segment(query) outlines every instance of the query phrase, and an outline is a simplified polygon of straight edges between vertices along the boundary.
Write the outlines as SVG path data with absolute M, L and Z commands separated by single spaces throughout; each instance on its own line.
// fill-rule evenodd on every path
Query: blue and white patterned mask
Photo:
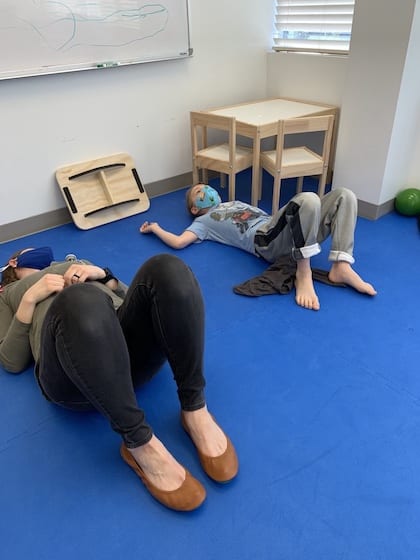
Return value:
M 221 203 L 221 199 L 218 193 L 215 189 L 208 185 L 204 185 L 194 201 L 194 205 L 199 209 L 206 209 L 211 207 L 216 206 Z

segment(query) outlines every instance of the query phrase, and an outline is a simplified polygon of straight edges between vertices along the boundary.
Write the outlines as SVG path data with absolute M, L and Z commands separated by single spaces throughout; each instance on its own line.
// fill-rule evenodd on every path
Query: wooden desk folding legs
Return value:
M 73 220 L 77 227 L 85 230 L 146 211 L 150 205 L 149 199 L 140 179 L 131 157 L 126 152 L 62 167 L 56 171 L 56 178 Z

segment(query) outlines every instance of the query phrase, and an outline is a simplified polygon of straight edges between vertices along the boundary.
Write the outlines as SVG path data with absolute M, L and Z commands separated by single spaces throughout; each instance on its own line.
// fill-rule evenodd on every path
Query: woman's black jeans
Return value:
M 173 255 L 163 254 L 151 258 L 143 264 L 136 274 L 121 307 L 115 312 L 110 296 L 92 283 L 76 284 L 66 288 L 56 296 L 46 315 L 42 331 L 42 348 L 37 374 L 40 386 L 48 399 L 65 407 L 80 410 L 94 407 L 109 419 L 112 428 L 121 435 L 127 447 L 133 448 L 148 442 L 152 436 L 152 431 L 138 405 L 134 388 L 150 379 L 167 359 L 172 369 L 182 410 L 195 411 L 205 405 L 203 366 L 204 334 L 204 307 L 200 288 L 194 275 L 184 262 Z

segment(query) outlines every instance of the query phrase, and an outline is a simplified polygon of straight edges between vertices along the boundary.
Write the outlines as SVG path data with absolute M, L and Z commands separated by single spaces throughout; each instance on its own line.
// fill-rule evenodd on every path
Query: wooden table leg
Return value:
M 253 139 L 253 162 L 252 175 L 251 198 L 251 204 L 254 206 L 258 206 L 260 189 L 259 183 L 260 181 L 260 133 L 258 128 Z

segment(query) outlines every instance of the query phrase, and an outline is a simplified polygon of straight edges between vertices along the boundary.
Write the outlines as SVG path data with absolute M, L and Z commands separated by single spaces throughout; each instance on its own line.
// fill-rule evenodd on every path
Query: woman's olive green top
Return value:
M 43 276 L 48 273 L 63 274 L 74 263 L 67 261 L 55 263 L 44 269 L 33 273 L 4 287 L 0 295 L 0 364 L 6 370 L 13 373 L 18 373 L 23 371 L 31 364 L 32 360 L 38 361 L 40 352 L 41 336 L 41 329 L 46 313 L 56 294 L 52 294 L 44 300 L 39 302 L 36 306 L 33 315 L 32 322 L 28 324 L 23 323 L 17 319 L 15 315 L 24 293 Z M 114 308 L 118 309 L 122 303 L 128 286 L 119 281 L 117 287 L 114 291 L 97 281 L 88 281 L 93 283 L 108 294 L 112 299 Z M 93 264 L 84 259 L 83 264 Z

